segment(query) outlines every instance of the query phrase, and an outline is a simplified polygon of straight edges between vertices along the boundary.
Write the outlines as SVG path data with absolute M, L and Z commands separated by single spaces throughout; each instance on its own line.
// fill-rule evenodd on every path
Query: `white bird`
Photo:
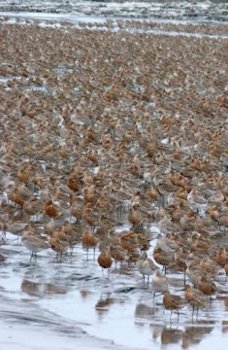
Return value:
M 155 297 L 156 293 L 163 293 L 167 291 L 168 291 L 168 280 L 166 276 L 162 274 L 160 270 L 158 269 L 157 269 L 154 276 L 153 275 L 151 285 L 153 292 L 153 297 Z
M 153 261 L 153 260 L 147 257 L 147 253 L 145 251 L 140 258 L 137 260 L 137 266 L 138 270 L 143 276 L 144 279 L 147 274 L 148 278 L 148 282 L 149 280 L 149 276 L 152 275 L 157 268 L 157 267 Z

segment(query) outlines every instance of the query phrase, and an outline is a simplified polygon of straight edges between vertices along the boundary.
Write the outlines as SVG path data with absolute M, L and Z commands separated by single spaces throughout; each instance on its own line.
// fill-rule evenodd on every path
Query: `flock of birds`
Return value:
M 216 280 L 220 272 L 228 276 L 228 179 L 227 126 L 226 122 L 228 105 L 226 71 L 223 43 L 218 41 L 186 39 L 180 38 L 152 37 L 148 35 L 81 30 L 70 27 L 63 29 L 42 28 L 37 25 L 4 24 L 0 30 L 1 57 L 0 62 L 0 129 L 1 135 L 0 158 L 0 220 L 1 244 L 4 245 L 8 232 L 21 237 L 22 242 L 31 254 L 31 260 L 36 261 L 38 252 L 52 248 L 60 262 L 65 254 L 73 254 L 74 246 L 80 244 L 87 250 L 99 249 L 97 262 L 104 269 L 110 269 L 114 263 L 135 265 L 144 278 L 152 278 L 151 287 L 154 293 L 164 293 L 163 302 L 166 309 L 178 312 L 186 303 L 191 305 L 193 312 L 206 305 L 209 298 L 217 292 Z M 167 276 L 170 270 L 183 274 L 185 285 L 184 296 L 171 294 Z M 160 231 L 151 254 L 151 224 L 157 225 Z M 130 229 L 116 229 L 127 222 Z

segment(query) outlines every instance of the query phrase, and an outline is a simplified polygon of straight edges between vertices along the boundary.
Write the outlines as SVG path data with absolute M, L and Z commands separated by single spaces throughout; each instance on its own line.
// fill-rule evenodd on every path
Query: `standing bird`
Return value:
M 160 270 L 158 269 L 157 269 L 154 276 L 153 275 L 151 285 L 153 292 L 153 297 L 155 297 L 156 293 L 163 293 L 167 291 L 168 291 L 168 280 L 166 276 L 162 274 Z
M 102 273 L 103 271 L 103 269 L 108 269 L 110 268 L 112 264 L 112 260 L 110 252 L 108 249 L 103 249 L 105 250 L 102 250 L 97 259 L 98 263 L 102 268 Z
M 138 258 L 137 262 L 137 266 L 138 270 L 143 276 L 144 279 L 147 274 L 148 278 L 148 283 L 149 281 L 149 276 L 153 274 L 157 268 L 158 267 L 154 264 L 153 260 L 147 257 L 147 253 L 145 252 L 143 252 L 142 256 Z
M 228 259 L 227 257 L 224 267 L 226 277 L 225 278 L 225 283 L 227 281 L 228 271 Z
M 2 220 L 1 222 L 0 220 L 0 235 L 1 241 L 4 241 L 6 237 L 6 233 L 8 228 L 8 226 L 6 222 Z
M 44 210 L 46 214 L 50 217 L 57 218 L 63 214 L 60 212 L 60 208 L 54 204 L 51 200 L 50 200 L 46 202 L 44 206 Z
M 82 240 L 82 244 L 83 248 L 86 248 L 87 252 L 87 261 L 88 259 L 88 254 L 89 248 L 93 248 L 94 252 L 94 258 L 95 256 L 95 249 L 97 245 L 98 241 L 98 240 L 90 230 L 86 229 L 83 233 L 81 238 Z
M 43 250 L 48 249 L 48 244 L 43 238 L 38 236 L 31 228 L 30 225 L 28 225 L 22 236 L 22 241 L 25 246 L 31 253 L 30 257 L 30 261 L 34 258 L 35 261 L 37 257 L 37 253 L 42 251 Z
M 208 278 L 207 278 L 203 276 L 201 277 L 199 277 L 197 286 L 200 291 L 204 294 L 211 297 L 212 295 L 216 293 L 216 286 L 214 282 Z
M 133 205 L 130 209 L 130 211 L 128 217 L 129 222 L 134 226 L 140 223 L 140 218 L 135 209 L 136 207 L 136 205 Z
M 206 303 L 206 299 L 202 292 L 198 291 L 200 290 L 192 289 L 193 288 L 189 285 L 186 285 L 185 288 L 185 298 L 188 303 L 192 306 L 192 318 L 194 314 L 194 310 L 196 309 L 196 314 L 198 317 L 198 314 L 199 308 L 204 307 Z
M 50 237 L 48 244 L 51 249 L 56 252 L 56 257 L 59 262 L 61 262 L 63 253 L 65 253 L 69 247 L 69 242 L 68 244 L 67 238 L 63 232 L 59 231 L 52 237 Z
M 123 264 L 121 263 L 127 259 L 127 251 L 123 248 L 122 248 L 120 244 L 114 244 L 114 243 L 110 245 L 110 252 L 111 256 L 114 260 L 116 266 L 117 262 L 120 262 L 121 266 Z
M 170 319 L 171 319 L 173 310 L 174 311 L 177 311 L 178 317 L 179 320 L 179 311 L 183 306 L 185 304 L 185 300 L 180 296 L 178 295 L 174 295 L 172 294 L 168 291 L 167 290 L 164 294 L 163 300 L 163 304 L 165 308 L 166 309 L 171 311 Z

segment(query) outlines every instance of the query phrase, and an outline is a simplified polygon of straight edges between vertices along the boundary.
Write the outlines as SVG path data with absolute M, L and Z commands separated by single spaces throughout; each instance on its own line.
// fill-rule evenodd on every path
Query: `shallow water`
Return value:
M 227 344 L 228 318 L 228 289 L 222 274 L 218 276 L 217 281 L 218 291 L 217 298 L 208 303 L 205 309 L 200 311 L 198 318 L 192 317 L 192 313 L 188 305 L 181 310 L 179 322 L 175 313 L 170 320 L 170 312 L 163 311 L 161 295 L 153 300 L 151 288 L 144 281 L 134 266 L 112 267 L 110 275 L 106 271 L 102 272 L 91 251 L 87 261 L 87 256 L 81 245 L 77 245 L 72 256 L 65 256 L 62 262 L 57 261 L 53 252 L 49 251 L 40 254 L 36 262 L 29 263 L 29 254 L 23 245 L 18 245 L 14 236 L 7 232 L 7 242 L 1 246 L 1 252 L 8 258 L 0 267 L 1 287 L 0 291 L 2 303 L 1 312 L 1 332 L 3 336 L 2 344 L 16 350 L 23 348 L 25 342 L 23 334 L 28 338 L 27 343 L 30 349 L 46 349 L 54 343 L 57 349 L 72 349 L 74 344 L 80 343 L 79 348 L 91 348 L 91 341 L 93 348 L 116 348 L 133 349 L 190 348 L 193 344 L 195 349 L 213 349 L 218 338 L 221 350 L 225 349 Z M 173 292 L 183 294 L 183 275 L 169 272 L 169 283 Z M 36 338 L 41 332 L 45 336 Z M 154 226 L 154 237 L 157 234 Z M 37 340 L 34 345 L 34 336 Z M 29 335 L 26 328 L 29 327 Z
M 174 37 L 180 36 L 181 37 L 193 38 L 197 39 L 208 38 L 217 40 L 219 39 L 224 40 L 228 39 L 227 24 L 223 23 L 220 25 L 218 21 L 213 21 L 213 25 L 212 25 L 206 29 L 206 27 L 198 27 L 197 22 L 179 21 L 156 21 L 155 19 L 140 22 L 140 20 L 127 22 L 113 19 L 109 21 L 104 17 L 94 17 L 73 15 L 71 14 L 63 15 L 43 13 L 25 12 L 16 13 L 12 12 L 0 12 L 0 16 L 2 23 L 11 24 L 31 25 L 36 24 L 42 27 L 59 28 L 63 29 L 70 25 L 78 29 L 99 30 L 104 31 L 118 32 L 120 31 L 133 34 L 162 35 Z M 29 88 L 30 90 L 49 93 L 48 89 L 45 87 L 38 87 L 34 86 Z M 0 77 L 0 84 L 6 85 L 7 81 L 3 78 Z M 58 75 L 62 75 L 62 69 L 60 68 Z M 209 28 L 209 33 L 203 32 Z M 187 25 L 194 26 L 188 29 Z M 182 27 L 178 28 L 181 23 Z M 173 26 L 173 29 L 169 26 Z M 153 29 L 150 28 L 151 25 Z
M 165 0 L 128 1 L 118 0 L 97 1 L 73 0 L 54 0 L 56 1 L 44 0 L 33 1 L 27 0 L 19 0 L 15 1 L 5 0 L 0 1 L 0 11 L 19 12 L 29 12 L 57 14 L 71 14 L 79 16 L 90 16 L 112 18 L 112 17 L 125 18 L 162 19 L 171 20 L 210 21 L 214 20 L 221 21 L 227 21 L 228 17 L 228 3 L 224 0 L 203 0 L 199 1 L 189 0 L 177 0 L 173 1 Z

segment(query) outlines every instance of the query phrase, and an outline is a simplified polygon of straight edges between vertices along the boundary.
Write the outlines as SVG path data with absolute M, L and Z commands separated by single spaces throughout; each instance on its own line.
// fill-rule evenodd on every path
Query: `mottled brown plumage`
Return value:
M 112 260 L 110 252 L 107 250 L 103 250 L 99 255 L 97 260 L 99 265 L 104 269 L 106 269 L 110 268 L 112 264 Z

